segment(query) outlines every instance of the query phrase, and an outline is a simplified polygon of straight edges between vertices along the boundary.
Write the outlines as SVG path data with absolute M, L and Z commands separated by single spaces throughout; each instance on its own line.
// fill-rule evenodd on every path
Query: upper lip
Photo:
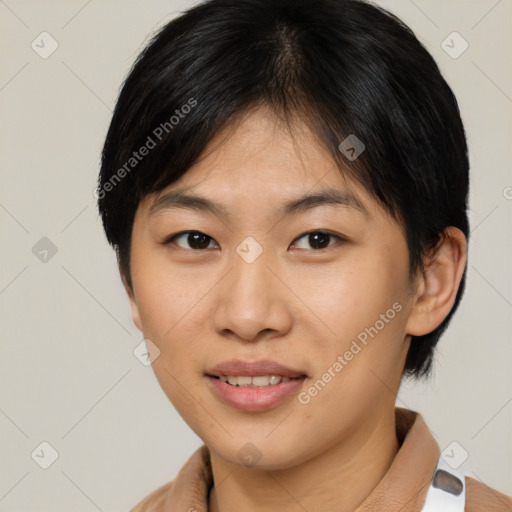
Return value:
M 269 360 L 247 361 L 236 359 L 222 362 L 207 371 L 206 374 L 212 376 L 218 376 L 222 375 L 227 376 L 257 376 L 274 375 L 292 378 L 307 376 L 304 372 L 287 367 L 275 361 Z

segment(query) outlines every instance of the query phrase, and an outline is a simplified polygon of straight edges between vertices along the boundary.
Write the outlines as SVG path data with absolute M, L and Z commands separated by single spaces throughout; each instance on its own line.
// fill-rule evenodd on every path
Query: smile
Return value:
M 223 382 L 228 383 L 229 385 L 241 387 L 264 387 L 276 385 L 282 382 L 286 382 L 290 380 L 290 377 L 281 376 L 277 375 L 247 376 L 232 376 L 220 375 L 218 378 Z

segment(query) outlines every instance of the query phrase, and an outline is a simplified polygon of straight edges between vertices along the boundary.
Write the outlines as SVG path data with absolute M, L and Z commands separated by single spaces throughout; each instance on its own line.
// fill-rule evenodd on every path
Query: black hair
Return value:
M 424 269 L 425 256 L 435 251 L 447 226 L 456 226 L 469 238 L 467 210 L 469 166 L 465 134 L 457 102 L 431 55 L 402 21 L 382 8 L 360 0 L 209 0 L 193 6 L 160 29 L 139 55 L 121 89 L 105 141 L 96 196 L 108 242 L 115 248 L 123 277 L 130 287 L 130 245 L 134 217 L 140 201 L 150 193 L 159 192 L 177 180 L 197 161 L 205 147 L 217 132 L 254 108 L 266 106 L 289 123 L 296 117 L 306 123 L 332 156 L 340 171 L 358 181 L 400 223 L 408 244 L 411 275 Z M 435 346 L 459 304 L 465 285 L 465 269 L 452 310 L 438 327 L 429 334 L 412 338 L 403 373 L 416 378 L 430 374 Z M 358 158 L 350 159 L 340 149 L 340 143 L 352 134 L 366 146 Z

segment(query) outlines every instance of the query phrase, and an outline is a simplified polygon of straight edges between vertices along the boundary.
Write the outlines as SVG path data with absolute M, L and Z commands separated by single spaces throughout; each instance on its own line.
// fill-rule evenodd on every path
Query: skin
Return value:
M 326 510 L 353 511 L 368 496 L 387 471 L 399 448 L 395 432 L 394 405 L 411 336 L 425 334 L 437 327 L 452 308 L 466 261 L 466 241 L 459 229 L 449 227 L 436 256 L 429 261 L 425 272 L 410 279 L 407 244 L 401 227 L 360 186 L 341 174 L 327 151 L 305 127 L 297 124 L 293 138 L 266 108 L 251 112 L 230 133 L 219 132 L 196 164 L 182 178 L 160 193 L 147 196 L 138 207 L 133 228 L 131 254 L 132 288 L 127 287 L 135 325 L 162 351 L 152 366 L 162 388 L 183 419 L 209 447 L 215 485 L 209 497 L 210 511 L 267 511 Z M 300 391 L 307 390 L 349 349 L 353 340 L 398 302 L 402 308 L 326 386 L 305 405 L 294 394 L 272 410 L 244 413 L 228 406 L 213 394 L 204 373 L 220 362 L 234 358 L 249 360 L 269 358 L 308 375 Z M 353 194 L 367 213 L 346 205 L 324 205 L 287 216 L 275 212 L 281 204 L 305 194 L 317 193 L 328 187 Z M 180 208 L 150 209 L 163 193 L 183 189 L 221 203 L 230 214 L 226 219 L 209 212 Z M 246 263 L 235 250 L 248 235 L 254 238 L 264 251 L 253 263 Z M 202 249 L 191 247 L 186 235 L 166 244 L 162 243 L 172 235 L 191 229 L 209 235 Z M 255 466 L 246 466 L 237 454 L 248 441 L 254 444 L 262 457 Z M 319 249 L 305 233 L 320 231 L 332 233 Z

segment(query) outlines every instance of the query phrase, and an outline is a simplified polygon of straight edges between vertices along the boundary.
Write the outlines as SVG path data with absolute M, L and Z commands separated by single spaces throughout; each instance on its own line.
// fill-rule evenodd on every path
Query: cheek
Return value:
M 392 306 L 397 302 L 403 304 L 408 285 L 405 263 L 391 259 L 385 252 L 376 251 L 366 256 L 361 252 L 334 265 L 302 274 L 297 286 L 297 294 L 310 309 L 316 318 L 323 322 L 335 339 L 346 341 L 355 337 L 366 328 L 372 326 L 378 321 L 381 327 L 380 317 L 388 311 L 393 320 L 399 316 Z M 388 322 L 386 328 L 393 322 Z
M 202 365 L 197 363 L 201 353 L 201 342 L 206 337 L 199 332 L 204 328 L 207 302 L 202 299 L 213 284 L 213 276 L 205 276 L 198 272 L 184 271 L 176 266 L 172 266 L 157 252 L 139 248 L 132 254 L 132 278 L 144 337 L 151 340 L 160 350 L 160 355 L 152 364 L 153 370 L 161 386 L 171 401 L 179 411 L 183 413 L 193 405 L 183 397 L 188 393 L 193 393 L 193 387 L 198 385 L 198 372 Z
M 401 253 L 393 254 L 382 248 L 365 256 L 359 253 L 357 258 L 348 259 L 340 266 L 320 275 L 309 275 L 303 281 L 302 293 L 311 300 L 307 303 L 329 330 L 331 342 L 317 347 L 319 356 L 317 370 L 323 374 L 337 362 L 337 367 L 330 370 L 337 375 L 331 388 L 333 392 L 344 396 L 343 401 L 353 403 L 350 397 L 355 397 L 358 403 L 365 395 L 370 401 L 385 390 L 385 383 L 396 382 L 404 344 L 406 317 L 406 296 L 408 289 L 408 263 Z
M 204 317 L 203 304 L 200 299 L 204 294 L 205 281 L 196 276 L 173 272 L 169 265 L 152 263 L 147 265 L 141 260 L 134 266 L 138 267 L 133 278 L 144 337 L 149 339 L 160 349 L 160 354 L 152 364 L 153 371 L 163 391 L 181 416 L 190 421 L 197 416 L 202 416 L 197 400 L 200 395 L 197 387 L 201 382 L 198 378 L 199 374 L 200 340 L 205 338 L 199 332 L 204 323 L 199 317 Z
M 143 329 L 145 335 L 152 336 L 156 339 L 164 341 L 185 325 L 191 322 L 190 318 L 194 316 L 201 307 L 200 300 L 208 289 L 208 278 L 200 273 L 180 266 L 170 265 L 168 260 L 165 256 L 165 251 L 159 250 L 152 251 L 148 248 L 135 251 L 132 257 L 132 278 Z

